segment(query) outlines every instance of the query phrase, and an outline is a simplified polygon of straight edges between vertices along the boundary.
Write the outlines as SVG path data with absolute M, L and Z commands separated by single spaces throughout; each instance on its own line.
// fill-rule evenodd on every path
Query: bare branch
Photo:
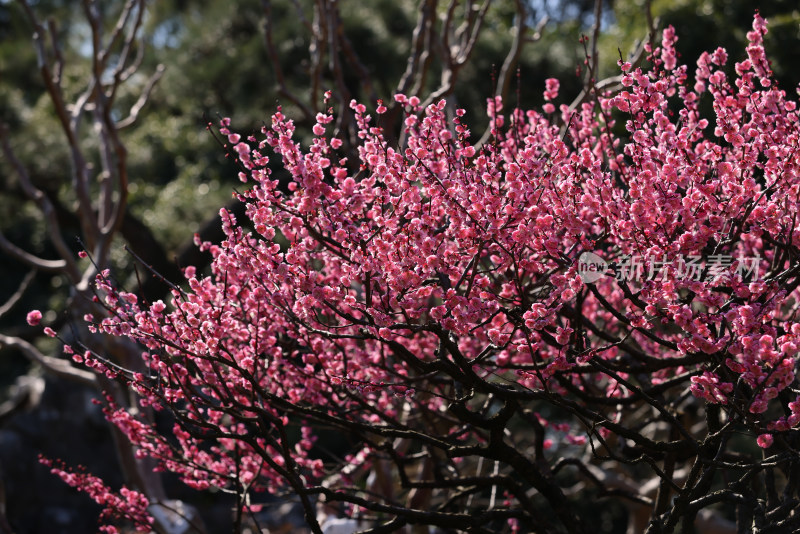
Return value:
M 336 32 L 339 46 L 340 46 L 348 63 L 352 66 L 367 96 L 373 103 L 377 98 L 370 74 L 368 70 L 361 60 L 351 42 L 345 32 L 341 17 L 337 13 L 337 19 Z
M 511 75 L 518 63 L 525 43 L 534 42 L 527 38 L 527 33 L 528 27 L 525 21 L 527 15 L 525 6 L 521 0 L 516 0 L 517 11 L 516 24 L 514 28 L 514 40 L 501 68 L 497 81 L 496 96 L 500 96 L 505 101 L 507 97 L 511 81 Z M 548 20 L 546 17 L 539 22 L 535 31 L 535 38 L 537 41 Z
M 15 292 L 0 308 L 0 317 L 1 317 L 10 311 L 22 297 L 36 275 L 37 271 L 34 269 L 29 272 L 22 281 Z M 1 233 L 0 235 L 0 239 L 4 239 Z
M 480 35 L 482 27 L 491 4 L 491 0 L 485 0 L 481 8 L 476 14 L 473 8 L 467 15 L 468 18 L 462 27 L 469 32 L 469 38 L 465 43 L 463 37 L 460 39 L 462 42 L 459 47 L 458 52 L 454 60 L 457 65 L 462 66 L 468 61 L 472 53 Z M 463 36 L 466 36 L 468 32 L 464 31 Z
M 22 188 L 26 195 L 37 204 L 45 219 L 50 238 L 62 260 L 44 260 L 22 250 L 10 243 L 5 237 L 0 234 L 0 248 L 15 257 L 33 267 L 48 271 L 63 270 L 75 284 L 80 278 L 80 272 L 74 261 L 73 253 L 63 240 L 60 228 L 53 205 L 44 193 L 34 186 L 27 171 L 22 163 L 17 157 L 10 144 L 8 136 L 9 132 L 7 124 L 0 122 L 0 145 L 5 156 L 15 170 Z
M 526 22 L 528 13 L 525 4 L 520 0 L 515 0 L 516 10 L 517 8 L 516 23 L 514 30 L 514 40 L 505 59 L 497 80 L 497 84 L 495 92 L 495 96 L 499 96 L 505 101 L 508 95 L 511 81 L 511 76 L 518 62 L 525 44 L 537 41 L 541 38 L 541 34 L 549 20 L 549 17 L 545 16 L 538 22 L 533 35 L 527 38 L 527 33 L 529 28 Z M 483 146 L 491 136 L 492 128 L 491 122 L 484 131 L 481 137 L 475 145 L 476 148 Z
M 412 44 L 405 71 L 397 87 L 396 93 L 406 94 L 410 91 L 413 95 L 420 90 L 424 83 L 430 63 L 430 50 L 427 44 L 435 21 L 437 3 L 436 0 L 425 0 L 421 8 L 418 20 L 412 36 Z
M 48 35 L 50 36 L 51 48 L 54 53 L 56 62 L 55 64 L 54 83 L 60 87 L 63 73 L 63 68 L 65 63 L 60 44 L 57 37 L 57 23 L 51 19 L 48 22 Z
M 310 121 L 314 119 L 314 111 L 304 102 L 299 97 L 289 90 L 283 69 L 281 65 L 279 55 L 274 43 L 273 36 L 273 27 L 272 4 L 271 0 L 262 0 L 262 4 L 264 13 L 264 18 L 262 24 L 267 53 L 274 71 L 278 87 L 279 94 L 288 99 L 302 111 L 305 120 Z
M 310 104 L 311 109 L 316 113 L 318 109 L 319 96 L 322 88 L 324 61 L 328 42 L 326 12 L 324 0 L 316 0 L 314 8 L 314 16 L 312 26 L 311 42 L 309 46 L 309 53 L 311 57 L 311 81 Z
M 119 130 L 129 127 L 135 123 L 141 111 L 148 101 L 154 87 L 163 75 L 165 68 L 163 64 L 159 64 L 156 70 L 149 79 L 137 101 L 131 108 L 129 115 L 125 118 L 116 123 L 116 128 Z
M 113 82 L 106 94 L 108 101 L 108 106 L 112 105 L 115 100 L 116 92 L 122 83 L 136 71 L 143 58 L 143 46 L 139 46 L 137 56 L 129 66 L 129 57 L 132 49 L 137 40 L 137 35 L 143 21 L 144 9 L 144 4 L 142 0 L 128 0 L 119 18 L 110 42 L 104 50 L 100 52 L 102 56 L 102 63 L 105 64 L 109 55 L 113 50 L 123 31 L 129 24 L 129 20 L 136 5 L 136 19 L 130 26 L 118 57 L 112 76 Z
M 12 243 L 0 232 L 0 249 L 10 256 L 15 258 L 20 261 L 33 268 L 49 272 L 62 272 L 67 266 L 67 262 L 63 260 L 49 260 L 41 258 L 18 247 Z
M 455 33 L 458 45 L 450 46 L 450 33 L 452 10 L 448 10 L 448 15 L 443 23 L 440 37 L 442 60 L 442 70 L 439 87 L 426 97 L 422 104 L 423 108 L 452 93 L 456 83 L 459 71 L 471 57 L 480 34 L 480 31 L 492 0 L 485 0 L 481 8 L 477 9 L 470 3 L 463 23 Z M 454 8 L 452 2 L 450 8 Z
M 590 54 L 591 68 L 587 74 L 591 79 L 587 79 L 587 83 L 594 84 L 597 80 L 593 78 L 597 76 L 599 60 L 598 45 L 602 19 L 603 0 L 595 0 L 594 13 L 594 17 L 591 41 Z
M 20 0 L 31 24 L 34 29 L 33 42 L 37 55 L 39 69 L 70 149 L 72 162 L 73 186 L 78 199 L 78 211 L 81 215 L 80 220 L 84 238 L 91 249 L 95 243 L 95 237 L 99 231 L 93 218 L 85 215 L 93 213 L 92 204 L 89 192 L 89 185 L 88 166 L 79 143 L 76 132 L 79 130 L 80 122 L 84 109 L 94 90 L 94 78 L 90 78 L 89 85 L 69 111 L 64 99 L 60 84 L 60 73 L 63 65 L 60 61 L 57 67 L 58 76 L 53 76 L 48 60 L 44 40 L 45 29 L 39 21 L 29 4 L 27 0 Z M 60 57 L 58 52 L 55 57 Z
M 30 360 L 40 364 L 45 370 L 59 377 L 85 385 L 95 387 L 97 386 L 97 379 L 94 373 L 73 367 L 67 360 L 57 358 L 45 355 L 38 350 L 34 345 L 18 337 L 0 334 L 0 348 L 5 347 L 9 347 L 14 348 L 20 351 Z

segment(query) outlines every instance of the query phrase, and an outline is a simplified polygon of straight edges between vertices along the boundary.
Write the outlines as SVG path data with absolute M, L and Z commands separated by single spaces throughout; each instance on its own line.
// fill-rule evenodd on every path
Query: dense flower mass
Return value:
M 598 485 L 604 458 L 652 466 L 667 493 L 677 490 L 679 498 L 657 505 L 659 521 L 677 521 L 725 461 L 746 469 L 758 464 L 760 456 L 736 456 L 726 450 L 730 431 L 749 436 L 747 444 L 770 448 L 794 438 L 800 415 L 796 371 L 800 326 L 797 316 L 800 180 L 798 104 L 774 84 L 763 49 L 766 22 L 756 15 L 745 58 L 730 68 L 725 49 L 702 55 L 693 76 L 677 61 L 675 32 L 669 27 L 646 69 L 621 62 L 622 89 L 597 95 L 574 108 L 557 106 L 559 83 L 547 80 L 544 111 L 505 110 L 501 99 L 489 100 L 492 139 L 476 148 L 461 111 L 441 100 L 422 109 L 417 97 L 395 96 L 406 115 L 401 145 L 387 143 L 381 124 L 383 102 L 373 117 L 360 102 L 350 105 L 360 127 L 356 152 L 344 153 L 332 132 L 333 113 L 319 114 L 307 150 L 295 140 L 295 124 L 279 109 L 259 140 L 234 133 L 226 119 L 220 128 L 241 165 L 248 222 L 221 210 L 225 241 L 198 244 L 214 257 L 208 276 L 186 268 L 187 289 L 173 288 L 171 302 L 144 303 L 100 275 L 97 288 L 110 313 L 93 324 L 98 331 L 140 342 L 149 374 L 133 374 L 90 352 L 79 359 L 131 385 L 144 405 L 171 412 L 175 427 L 168 438 L 134 414 L 110 405 L 106 413 L 140 449 L 194 488 L 220 487 L 242 494 L 289 489 L 300 495 L 310 526 L 318 528 L 312 504 L 324 501 L 341 513 L 399 525 L 421 523 L 460 529 L 495 521 L 524 531 L 548 529 L 540 511 L 546 505 L 556 523 L 571 533 L 585 529 L 556 474 L 572 465 Z M 354 445 L 342 465 L 316 447 L 317 431 L 324 426 L 348 432 Z M 291 175 L 288 180 L 273 173 L 277 162 Z M 684 462 L 689 479 L 672 480 Z M 673 467 L 656 468 L 666 456 Z

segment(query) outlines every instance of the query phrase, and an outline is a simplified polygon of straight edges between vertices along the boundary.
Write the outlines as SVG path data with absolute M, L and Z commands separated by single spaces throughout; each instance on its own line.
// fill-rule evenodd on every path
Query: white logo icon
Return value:
M 591 252 L 583 252 L 578 259 L 578 273 L 584 283 L 590 284 L 595 282 L 605 275 L 608 268 L 608 265 L 606 261 L 598 255 Z

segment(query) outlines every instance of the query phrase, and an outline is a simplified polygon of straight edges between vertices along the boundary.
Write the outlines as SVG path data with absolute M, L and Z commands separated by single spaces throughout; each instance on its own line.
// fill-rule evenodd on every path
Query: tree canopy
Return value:
M 229 116 L 242 136 L 259 132 L 277 105 L 296 122 L 298 138 L 312 143 L 319 114 L 336 107 L 331 127 L 355 162 L 358 148 L 358 114 L 348 106 L 351 98 L 372 106 L 381 98 L 390 109 L 382 119 L 391 143 L 405 116 L 392 97 L 399 91 L 433 101 L 446 96 L 449 114 L 466 108 L 472 133 L 463 142 L 479 145 L 491 137 L 491 119 L 486 116 L 487 98 L 504 92 L 507 109 L 541 107 L 547 79 L 560 78 L 560 98 L 570 104 L 592 100 L 583 92 L 592 76 L 606 88 L 620 87 L 618 59 L 634 62 L 634 67 L 649 67 L 641 44 L 669 25 L 678 29 L 677 56 L 691 64 L 704 51 L 724 47 L 732 54 L 726 72 L 733 77 L 733 63 L 742 60 L 755 8 L 771 23 L 764 42 L 775 82 L 791 94 L 797 85 L 798 15 L 792 2 L 656 1 L 590 1 L 528 2 L 505 0 L 483 3 L 437 1 L 313 2 L 281 0 L 126 2 L 49 2 L 0 2 L 0 115 L 3 149 L 0 201 L 0 372 L 9 401 L 0 408 L 0 420 L 13 436 L 20 435 L 26 403 L 36 406 L 38 377 L 47 376 L 47 391 L 78 391 L 56 380 L 68 380 L 108 392 L 120 407 L 131 402 L 122 384 L 86 373 L 63 356 L 54 340 L 25 322 L 25 309 L 44 309 L 42 321 L 69 338 L 82 338 L 95 273 L 110 268 L 116 280 L 150 303 L 166 298 L 189 265 L 210 273 L 211 256 L 195 247 L 195 233 L 203 243 L 231 238 L 221 231 L 220 208 L 246 222 L 242 191 L 230 141 L 207 132 L 207 125 Z M 106 450 L 121 457 L 115 479 L 159 495 L 164 485 L 141 474 L 153 466 L 136 461 L 132 449 L 112 445 L 106 434 Z M 28 515 L 0 517 L 18 531 L 31 519 L 31 508 L 20 500 L 31 492 L 7 493 L 8 510 L 27 510 Z M 99 336 L 93 349 L 129 363 L 132 348 Z M 604 532 L 619 531 L 628 520 L 623 507 L 606 510 Z M 269 168 L 285 193 L 293 177 L 274 159 Z M 62 118 L 81 109 L 81 121 L 67 124 Z M 619 120 L 615 132 L 622 140 L 629 136 Z M 84 248 L 98 265 L 76 256 Z M 44 442 L 37 451 L 52 455 L 53 447 Z M 34 455 L 28 454 L 21 463 L 34 465 Z M 6 486 L 18 488 L 20 481 L 5 479 Z M 323 102 L 327 90 L 333 91 L 333 101 Z M 80 458 L 77 462 L 91 463 L 91 453 Z M 5 470 L 10 456 L 0 454 Z M 98 56 L 107 62 L 98 71 Z

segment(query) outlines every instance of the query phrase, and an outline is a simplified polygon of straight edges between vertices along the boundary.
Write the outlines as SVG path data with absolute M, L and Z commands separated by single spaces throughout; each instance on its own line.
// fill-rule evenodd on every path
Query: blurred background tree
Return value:
M 734 54 L 743 54 L 746 41 L 746 34 L 751 28 L 753 13 L 757 11 L 769 21 L 769 31 L 765 43 L 767 54 L 771 61 L 773 70 L 782 88 L 788 92 L 794 93 L 800 77 L 794 67 L 800 60 L 800 51 L 795 44 L 800 36 L 800 11 L 796 2 L 789 0 L 776 0 L 769 2 L 760 2 L 756 0 L 651 0 L 614 0 L 613 5 L 614 22 L 604 33 L 601 49 L 604 61 L 604 74 L 614 73 L 612 64 L 608 60 L 618 56 L 617 47 L 624 53 L 633 47 L 636 41 L 642 39 L 642 30 L 648 26 L 648 6 L 651 18 L 656 19 L 661 28 L 671 25 L 676 28 L 679 39 L 677 47 L 683 61 L 693 68 L 698 56 L 704 51 L 712 51 L 721 46 Z M 733 55 L 731 59 L 731 69 L 734 62 L 742 59 Z
M 545 78 L 560 78 L 563 102 L 571 102 L 583 88 L 584 49 L 579 36 L 597 31 L 599 56 L 596 78 L 614 77 L 619 54 L 633 54 L 652 26 L 675 25 L 683 59 L 692 61 L 703 51 L 721 46 L 741 51 L 755 8 L 771 22 L 766 46 L 781 86 L 793 92 L 800 78 L 793 66 L 799 63 L 800 14 L 794 2 L 778 0 L 769 3 L 735 0 L 612 0 L 496 0 L 487 12 L 468 61 L 451 73 L 440 41 L 414 41 L 426 7 L 433 7 L 430 25 L 442 20 L 449 6 L 430 1 L 397 0 L 341 1 L 335 14 L 342 30 L 321 40 L 319 12 L 331 3 L 296 0 L 164 0 L 146 5 L 135 53 L 141 53 L 137 72 L 119 88 L 114 109 L 136 109 L 144 93 L 148 95 L 134 122 L 119 131 L 127 151 L 128 206 L 107 262 L 121 280 L 151 301 L 164 296 L 168 286 L 148 276 L 135 277 L 133 257 L 123 248 L 124 244 L 168 280 L 181 280 L 180 266 L 202 265 L 208 260 L 191 243 L 196 232 L 213 241 L 219 234 L 216 213 L 225 204 L 235 211 L 230 192 L 238 185 L 237 172 L 206 128 L 207 122 L 229 115 L 239 131 L 258 130 L 278 104 L 306 130 L 313 124 L 313 112 L 322 107 L 322 91 L 334 89 L 343 104 L 351 98 L 367 101 L 390 98 L 398 88 L 425 96 L 439 93 L 455 105 L 466 108 L 477 141 L 486 124 L 486 97 L 505 89 L 509 103 L 529 107 L 540 105 Z M 113 483 L 124 480 L 115 463 L 113 441 L 96 406 L 88 402 L 98 391 L 53 378 L 16 347 L 0 343 L 0 481 L 0 532 L 90 532 L 96 509 L 37 465 L 38 453 L 87 465 Z M 21 2 L 0 1 L 0 122 L 7 124 L 9 144 L 33 183 L 52 202 L 64 241 L 78 254 L 81 229 L 71 177 L 71 155 L 39 68 L 31 37 L 34 29 Z M 70 282 L 59 269 L 36 269 L 0 250 L 0 334 L 32 343 L 41 353 L 59 357 L 55 342 L 24 322 L 25 312 L 33 308 L 48 310 L 43 321 L 59 329 L 69 322 Z M 83 7 L 91 5 L 108 25 L 123 7 L 124 1 L 86 2 L 40 0 L 30 7 L 41 20 L 52 20 L 63 58 L 62 86 L 66 97 L 75 99 L 91 76 L 91 30 Z M 40 211 L 26 194 L 11 160 L 0 159 L 0 231 L 8 243 L 44 258 L 58 257 Z M 409 77 L 409 57 L 424 51 L 431 57 L 426 76 Z M 99 153 L 91 122 L 81 126 L 79 143 L 90 155 Z M 613 532 L 626 522 L 620 510 L 608 517 L 602 531 Z M 223 509 L 204 516 L 210 531 L 225 522 Z M 519 43 L 521 25 L 525 26 L 517 56 L 508 56 Z M 96 155 L 87 165 L 100 170 L 102 163 Z M 163 74 L 151 88 L 151 74 L 162 70 Z M 339 54 L 329 55 L 328 44 L 334 42 Z M 512 70 L 503 79 L 505 64 Z

